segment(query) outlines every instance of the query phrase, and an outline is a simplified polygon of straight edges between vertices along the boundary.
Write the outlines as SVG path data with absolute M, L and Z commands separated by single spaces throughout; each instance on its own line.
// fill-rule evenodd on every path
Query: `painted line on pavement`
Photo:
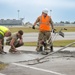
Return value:
M 0 75 L 4 75 L 6 74 L 0 73 Z
M 56 72 L 52 71 L 39 68 L 33 67 L 26 65 L 24 65 L 16 63 L 11 63 L 14 65 L 22 67 L 28 68 L 40 71 L 51 73 L 58 75 L 65 75 L 67 74 L 63 74 Z

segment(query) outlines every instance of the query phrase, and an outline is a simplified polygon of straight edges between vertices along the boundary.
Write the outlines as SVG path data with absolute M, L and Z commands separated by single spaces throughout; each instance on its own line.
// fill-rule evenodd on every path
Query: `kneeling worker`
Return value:
M 11 32 L 10 31 L 7 27 L 3 26 L 0 26 L 0 54 L 6 53 L 6 51 L 5 53 L 3 49 L 4 47 L 4 37 L 7 37 L 11 36 Z
M 17 52 L 16 48 L 22 46 L 24 44 L 23 41 L 22 34 L 23 36 L 23 32 L 24 31 L 20 30 L 16 33 L 12 34 L 12 37 L 11 35 L 8 39 L 7 37 L 6 44 L 6 45 L 10 45 L 11 47 L 9 51 L 9 52 L 14 53 L 12 52 Z

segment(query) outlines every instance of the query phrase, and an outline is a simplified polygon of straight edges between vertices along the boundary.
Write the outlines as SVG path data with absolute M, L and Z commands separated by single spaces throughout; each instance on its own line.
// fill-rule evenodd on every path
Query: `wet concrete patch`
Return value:
M 51 61 L 54 61 L 56 59 L 60 60 L 58 59 L 64 60 L 62 59 L 69 60 L 74 60 L 75 58 L 75 51 L 70 52 L 72 51 L 58 51 L 58 52 L 51 55 L 47 57 L 42 59 L 43 60 L 39 60 L 43 57 L 45 57 L 45 55 L 38 58 L 32 59 L 28 61 L 20 61 L 17 63 L 23 63 L 29 65 L 34 65 L 43 63 Z
M 58 50 L 57 55 L 64 57 L 75 57 L 75 51 L 70 51 L 64 50 L 66 51 L 59 51 Z
M 6 63 L 10 63 L 22 61 L 26 61 L 35 59 L 40 57 L 44 55 L 42 55 L 37 53 L 32 51 L 33 52 L 29 51 L 22 51 L 21 53 L 17 53 L 13 54 L 11 53 L 3 54 L 5 55 L 0 54 L 0 61 Z
M 22 49 L 21 53 L 16 53 L 14 54 L 10 53 L 2 55 L 0 53 L 0 61 L 6 63 L 20 62 L 28 62 L 29 60 L 33 61 L 31 60 L 37 60 L 35 59 L 40 58 L 46 55 L 41 55 L 41 54 L 34 51 L 23 51 Z M 72 51 L 58 51 L 58 52 L 51 55 L 50 54 L 50 59 L 59 58 L 60 56 L 60 58 L 64 57 L 68 57 L 75 58 L 75 51 L 70 52 Z M 49 56 L 48 55 L 48 57 L 49 57 Z
M 6 46 L 5 49 L 6 53 L 7 52 L 9 53 L 7 54 L 1 55 L 0 53 L 0 61 L 6 63 L 20 62 L 22 61 L 23 62 L 24 61 L 25 62 L 29 60 L 32 60 L 43 57 L 44 56 L 46 56 L 41 54 L 42 53 L 37 53 L 35 50 L 36 47 L 25 47 L 25 46 L 18 48 L 20 52 L 21 50 L 21 53 L 18 53 L 12 54 L 8 52 L 9 47 L 10 46 Z M 50 58 L 49 56 L 47 57 L 51 59 L 58 58 L 66 57 L 64 58 L 69 57 L 74 58 L 75 56 L 75 52 L 74 51 L 75 49 L 73 48 L 67 48 L 67 50 L 58 51 L 58 52 L 51 55 L 50 54 Z M 56 51 L 61 48 L 54 48 L 54 51 Z
M 45 61 L 50 60 L 47 62 L 41 63 L 33 65 L 31 65 L 32 66 L 41 68 L 54 71 L 57 72 L 64 73 L 62 74 L 69 75 L 75 75 L 75 52 L 74 51 L 75 49 L 73 48 L 74 49 L 70 49 L 59 51 L 58 52 L 51 55 L 45 58 L 44 60 L 47 60 Z M 27 49 L 27 50 L 26 50 L 21 52 L 24 52 L 20 54 L 13 54 L 9 53 L 5 55 L 0 55 L 0 59 L 3 61 L 9 63 L 7 62 L 11 63 L 14 62 L 25 65 L 29 62 L 27 62 L 25 61 L 31 60 L 45 56 L 46 55 L 37 54 L 34 50 L 34 48 L 32 48 L 28 49 L 28 47 L 24 49 L 26 49 Z M 43 71 L 43 73 L 39 71 L 36 71 L 31 69 L 18 66 L 11 64 L 9 64 L 9 66 L 5 68 L 5 69 L 0 71 L 2 73 L 8 75 L 55 75 L 50 73 L 44 73 Z M 57 50 L 59 50 L 55 48 L 54 51 Z M 23 48 L 21 49 L 19 50 L 23 50 Z M 29 65 L 27 65 L 29 66 L 31 66 Z

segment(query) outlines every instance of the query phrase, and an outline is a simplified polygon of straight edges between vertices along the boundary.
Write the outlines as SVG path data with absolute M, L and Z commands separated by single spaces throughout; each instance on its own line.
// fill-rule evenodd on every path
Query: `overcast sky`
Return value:
M 47 8 L 49 12 L 48 14 L 50 15 L 50 10 L 52 10 L 51 14 L 53 22 L 54 20 L 54 22 L 67 21 L 71 21 L 69 22 L 75 21 L 75 0 L 0 0 L 0 19 L 9 19 L 7 18 L 12 19 L 18 19 L 18 10 L 20 10 L 19 13 L 19 18 L 23 17 L 24 18 L 24 22 L 30 21 L 28 22 L 34 23 L 34 22 L 39 15 L 41 15 L 42 10 L 45 8 Z

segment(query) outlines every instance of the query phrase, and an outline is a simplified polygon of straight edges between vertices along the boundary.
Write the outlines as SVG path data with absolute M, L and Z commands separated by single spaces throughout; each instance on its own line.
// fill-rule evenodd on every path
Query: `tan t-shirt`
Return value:
M 15 34 L 11 34 L 13 35 L 6 39 L 8 40 L 5 40 L 10 42 L 13 38 L 16 42 L 18 39 L 17 33 L 13 33 Z

